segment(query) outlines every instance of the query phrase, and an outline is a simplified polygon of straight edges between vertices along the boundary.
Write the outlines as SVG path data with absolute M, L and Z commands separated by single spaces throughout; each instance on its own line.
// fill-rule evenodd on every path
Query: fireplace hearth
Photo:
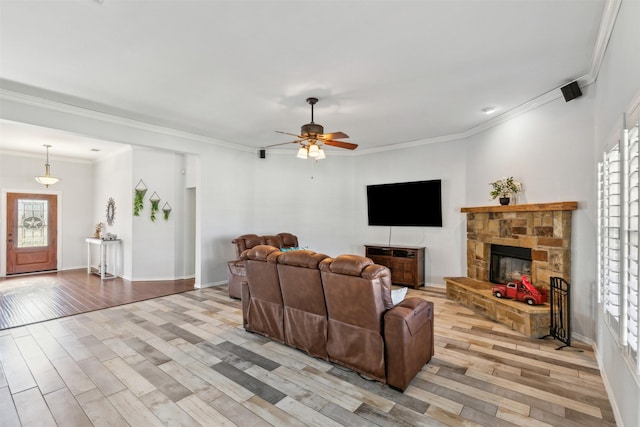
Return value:
M 531 264 L 532 260 L 531 255 L 531 249 L 527 248 L 501 245 L 491 244 L 489 278 L 492 283 L 506 283 L 510 281 L 519 280 L 524 275 L 531 277 Z

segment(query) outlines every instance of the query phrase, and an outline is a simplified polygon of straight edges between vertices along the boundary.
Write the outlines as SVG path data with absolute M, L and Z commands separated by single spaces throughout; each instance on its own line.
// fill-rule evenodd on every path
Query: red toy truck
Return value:
M 544 304 L 547 300 L 547 294 L 545 290 L 533 286 L 528 280 L 526 275 L 523 275 L 521 281 L 519 280 L 513 281 L 506 284 L 499 284 L 492 287 L 492 294 L 500 299 L 504 297 L 524 302 L 530 305 L 535 305 Z

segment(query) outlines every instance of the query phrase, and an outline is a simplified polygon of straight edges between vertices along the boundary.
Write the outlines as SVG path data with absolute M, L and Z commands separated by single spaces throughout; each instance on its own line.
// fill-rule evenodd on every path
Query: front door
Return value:
M 53 270 L 57 269 L 57 195 L 39 194 L 7 193 L 7 275 L 12 274 Z

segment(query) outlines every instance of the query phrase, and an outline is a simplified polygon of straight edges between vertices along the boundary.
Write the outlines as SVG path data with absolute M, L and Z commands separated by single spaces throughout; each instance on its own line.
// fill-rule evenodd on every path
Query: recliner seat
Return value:
M 308 250 L 298 250 L 282 253 L 277 259 L 277 266 L 284 308 L 284 319 L 285 343 L 301 350 L 313 356 L 328 360 L 326 345 L 327 341 L 327 314 L 320 272 L 318 265 L 329 256 Z
M 245 234 L 238 237 L 230 242 L 235 245 L 236 259 L 228 262 L 227 267 L 228 290 L 230 298 L 241 299 L 241 287 L 242 281 L 246 280 L 246 270 L 244 261 L 241 258 L 241 254 L 246 250 L 254 247 L 258 245 L 268 244 L 277 248 L 289 248 L 298 246 L 298 237 L 290 233 L 280 233 L 276 235 L 262 236 L 254 234 Z

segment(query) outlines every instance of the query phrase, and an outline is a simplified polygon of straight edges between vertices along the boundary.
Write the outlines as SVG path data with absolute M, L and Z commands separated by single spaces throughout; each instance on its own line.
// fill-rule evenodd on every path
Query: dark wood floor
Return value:
M 87 273 L 86 269 L 73 270 L 32 275 L 24 275 L 0 279 L 0 330 L 82 313 L 187 291 L 194 290 L 194 279 L 163 281 L 139 281 L 133 282 L 119 278 L 102 280 L 96 275 Z

